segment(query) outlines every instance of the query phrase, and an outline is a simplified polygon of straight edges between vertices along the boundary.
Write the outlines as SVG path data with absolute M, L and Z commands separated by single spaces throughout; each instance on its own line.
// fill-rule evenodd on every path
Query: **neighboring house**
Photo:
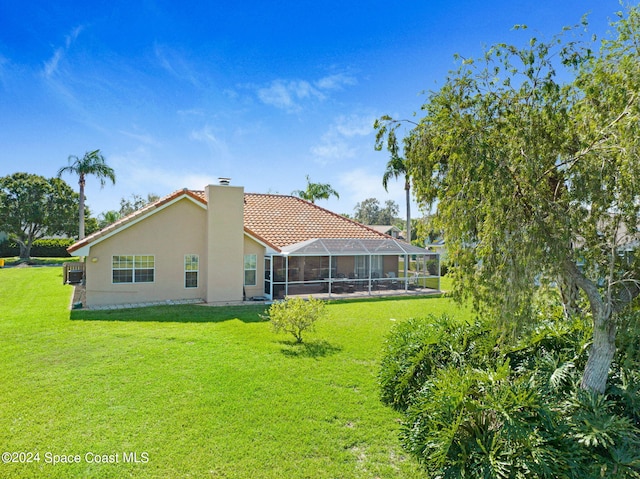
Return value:
M 210 303 L 229 303 L 251 298 L 273 299 L 293 294 L 338 293 L 365 291 L 383 287 L 402 289 L 426 285 L 422 279 L 435 277 L 432 265 L 438 255 L 396 240 L 375 230 L 296 197 L 270 194 L 245 194 L 243 188 L 221 184 L 207 186 L 205 191 L 179 190 L 90 235 L 68 248 L 69 253 L 85 257 L 86 307 L 177 300 L 199 300 Z M 398 270 L 401 258 L 416 270 L 410 275 Z
M 441 238 L 427 245 L 426 244 L 427 250 L 437 252 L 440 256 L 441 261 L 447 261 L 447 252 L 445 239 Z
M 394 238 L 398 239 L 402 238 L 401 233 L 403 232 L 399 228 L 393 225 L 370 225 L 370 228 L 374 229 L 380 233 L 388 235 Z

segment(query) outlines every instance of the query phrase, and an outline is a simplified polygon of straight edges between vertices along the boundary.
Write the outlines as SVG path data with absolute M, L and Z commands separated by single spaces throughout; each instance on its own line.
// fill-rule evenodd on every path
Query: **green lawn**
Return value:
M 224 307 L 184 306 L 96 312 L 69 311 L 71 287 L 62 285 L 61 268 L 0 268 L 0 452 L 39 453 L 39 460 L 28 464 L 0 464 L 0 477 L 95 478 L 125 477 L 146 478 L 410 478 L 423 476 L 414 461 L 399 448 L 397 416 L 379 402 L 376 378 L 383 340 L 395 320 L 445 311 L 466 316 L 446 298 L 406 299 L 332 303 L 328 308 L 330 317 L 306 338 L 306 345 L 294 345 L 290 337 L 273 335 L 269 324 L 259 318 L 265 306 Z M 55 455 L 78 455 L 79 464 L 49 464 Z M 101 455 L 115 463 L 96 463 L 90 454 Z M 139 463 L 131 463 L 135 452 Z

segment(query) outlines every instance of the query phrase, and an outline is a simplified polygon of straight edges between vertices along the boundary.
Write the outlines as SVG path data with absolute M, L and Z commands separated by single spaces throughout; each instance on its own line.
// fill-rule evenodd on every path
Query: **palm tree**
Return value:
M 306 175 L 307 185 L 306 190 L 297 190 L 291 193 L 314 204 L 316 199 L 329 199 L 332 195 L 339 199 L 339 195 L 329 184 L 313 183 L 310 180 L 309 175 Z
M 100 214 L 98 217 L 98 225 L 100 229 L 102 229 L 114 223 L 119 220 L 123 216 L 117 211 L 113 210 L 109 210 Z
M 410 202 L 411 198 L 410 193 L 411 184 L 410 179 L 410 174 L 408 170 L 408 166 L 406 160 L 400 157 L 396 154 L 392 154 L 391 158 L 387 163 L 385 172 L 383 176 L 382 183 L 387 192 L 388 182 L 392 177 L 396 179 L 404 174 L 405 183 L 406 203 L 406 238 L 407 242 L 411 243 L 411 225 Z
M 114 170 L 106 164 L 103 156 L 99 149 L 94 151 L 88 152 L 81 158 L 71 154 L 68 158 L 69 165 L 59 169 L 57 175 L 59 178 L 64 173 L 78 174 L 79 180 L 79 239 L 82 240 L 85 235 L 85 203 L 84 188 L 87 175 L 94 175 L 99 179 L 102 187 L 105 185 L 106 179 L 110 179 L 114 185 L 116 180 Z

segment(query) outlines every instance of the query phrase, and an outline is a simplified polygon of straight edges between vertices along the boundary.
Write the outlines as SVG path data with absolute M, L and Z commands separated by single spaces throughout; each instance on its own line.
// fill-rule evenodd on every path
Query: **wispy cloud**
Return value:
M 274 80 L 267 86 L 258 88 L 257 93 L 259 99 L 265 104 L 290 112 L 298 112 L 301 108 L 300 101 L 311 98 L 323 99 L 325 95 L 318 89 L 313 87 L 309 82 L 302 80 Z
M 260 101 L 265 104 L 281 109 L 290 113 L 295 113 L 302 110 L 304 101 L 311 100 L 323 100 L 327 98 L 329 92 L 339 90 L 345 86 L 357 84 L 354 77 L 344 74 L 336 74 L 314 81 L 310 81 L 298 79 L 278 79 L 274 80 L 267 85 L 256 87 L 256 93 Z
M 372 114 L 361 115 L 355 114 L 349 115 L 342 115 L 337 118 L 335 122 L 335 129 L 342 135 L 346 137 L 363 136 L 367 136 L 373 132 L 373 126 L 376 116 Z
M 66 65 L 65 61 L 74 43 L 85 28 L 84 26 L 78 26 L 71 31 L 65 38 L 64 45 L 57 47 L 50 58 L 44 62 L 41 72 L 41 76 L 52 94 L 77 113 L 87 124 L 92 122 L 88 119 L 92 116 L 83 103 L 78 99 L 74 90 L 74 85 L 78 84 L 74 80 L 73 73 Z
M 337 117 L 327 131 L 321 138 L 319 144 L 312 146 L 310 150 L 316 162 L 322 165 L 326 165 L 336 161 L 353 158 L 357 155 L 357 146 L 352 141 L 358 137 L 363 137 L 371 134 L 373 130 L 372 126 L 375 117 L 372 115 L 357 115 L 344 115 Z
M 154 53 L 161 67 L 170 74 L 179 80 L 184 81 L 196 87 L 201 87 L 201 83 L 195 70 L 186 58 L 178 52 L 168 47 L 157 44 L 154 47 Z
M 347 159 L 355 157 L 356 153 L 356 149 L 348 145 L 345 141 L 337 139 L 331 139 L 323 137 L 321 144 L 313 146 L 310 150 L 317 162 L 324 166 L 336 160 Z
M 405 193 L 402 182 L 393 182 L 388 185 L 388 191 L 386 191 L 382 185 L 382 171 L 379 172 L 371 169 L 359 168 L 345 172 L 339 176 L 339 192 L 349 192 L 343 195 L 346 203 L 355 204 L 369 198 L 377 198 L 382 207 L 385 201 L 390 200 L 394 201 L 399 205 L 401 215 L 404 215 L 405 205 Z M 417 211 L 415 203 L 412 210 Z
M 147 145 L 157 147 L 162 145 L 157 139 L 152 136 L 148 134 L 144 134 L 125 131 L 123 130 L 119 130 L 119 134 L 120 133 L 141 143 Z
M 190 168 L 188 173 L 176 163 L 176 168 L 160 166 L 157 161 L 155 151 L 145 146 L 141 146 L 122 154 L 110 155 L 109 161 L 118 173 L 118 182 L 116 186 L 123 197 L 132 192 L 145 195 L 152 192 L 156 194 L 163 195 L 182 188 L 201 189 L 206 185 L 216 183 L 216 178 L 205 173 Z
M 56 73 L 58 69 L 58 65 L 63 54 L 63 49 L 58 47 L 55 51 L 53 56 L 45 63 L 44 68 L 44 73 L 45 77 L 49 78 Z
M 217 146 L 221 145 L 222 143 L 213 132 L 210 126 L 208 125 L 199 130 L 194 130 L 190 133 L 189 138 L 193 140 L 203 141 L 212 145 Z
M 316 87 L 322 90 L 339 90 L 346 86 L 351 86 L 357 84 L 357 80 L 353 76 L 341 73 L 338 74 L 330 75 L 323 78 L 315 82 Z
M 231 154 L 227 143 L 218 137 L 211 126 L 205 125 L 204 127 L 198 130 L 193 130 L 189 135 L 189 139 L 205 143 L 209 148 L 212 159 L 215 160 L 225 162 L 231 158 Z
M 72 45 L 84 29 L 84 26 L 78 26 L 72 30 L 69 34 L 65 36 L 65 41 L 64 45 L 55 49 L 51 58 L 44 63 L 43 73 L 46 78 L 50 78 L 58 72 L 60 63 Z

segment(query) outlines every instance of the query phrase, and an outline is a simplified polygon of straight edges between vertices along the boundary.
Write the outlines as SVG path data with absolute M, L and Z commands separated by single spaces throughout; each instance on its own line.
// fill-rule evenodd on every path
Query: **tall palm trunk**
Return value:
M 411 228 L 411 224 L 410 201 L 411 200 L 410 193 L 410 179 L 408 175 L 406 175 L 405 178 L 406 207 L 406 227 L 407 237 L 406 239 L 408 243 L 411 243 L 412 235 Z
M 85 207 L 85 199 L 84 195 L 85 179 L 84 174 L 80 174 L 79 179 L 79 240 L 84 239 L 85 235 L 85 217 L 84 213 Z

